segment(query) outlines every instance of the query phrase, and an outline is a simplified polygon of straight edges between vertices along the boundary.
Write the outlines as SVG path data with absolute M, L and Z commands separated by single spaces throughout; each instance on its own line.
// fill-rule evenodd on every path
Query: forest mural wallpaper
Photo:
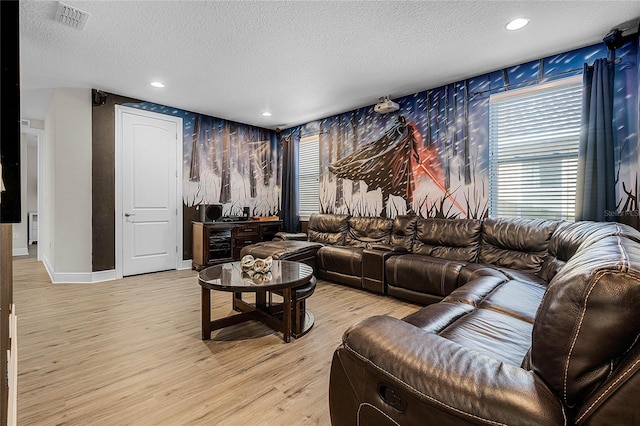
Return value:
M 224 215 L 241 215 L 243 207 L 249 207 L 252 215 L 275 215 L 280 214 L 282 161 L 282 151 L 279 138 L 318 135 L 320 146 L 320 211 L 327 213 L 346 213 L 354 215 L 391 217 L 412 212 L 425 217 L 482 218 L 489 214 L 489 98 L 491 94 L 538 84 L 582 73 L 584 63 L 608 56 L 605 44 L 599 44 L 504 69 L 396 99 L 401 109 L 395 113 L 380 115 L 370 106 L 287 129 L 278 134 L 274 131 L 146 102 L 125 104 L 129 106 L 182 117 L 184 124 L 183 190 L 185 207 L 192 208 L 203 203 L 221 203 Z M 618 214 L 621 221 L 637 223 L 638 169 L 638 39 L 627 43 L 616 51 L 615 97 L 614 102 L 617 145 L 616 153 Z
M 542 83 L 582 73 L 584 63 L 592 63 L 596 58 L 607 58 L 607 48 L 603 43 L 486 74 L 396 99 L 400 107 L 399 112 L 381 115 L 366 107 L 284 130 L 282 136 L 301 138 L 318 134 L 320 145 L 320 212 L 372 216 L 382 215 L 390 217 L 411 212 L 427 217 L 480 218 L 487 216 L 489 211 L 489 98 L 491 94 Z M 637 221 L 638 169 L 638 43 L 635 39 L 617 50 L 614 105 L 617 142 L 616 154 L 618 215 L 621 221 Z
M 123 104 L 127 106 L 169 115 L 180 116 L 183 120 L 183 202 L 185 207 L 193 209 L 201 204 L 223 204 L 223 215 L 234 216 L 243 216 L 243 207 L 249 207 L 251 216 L 270 216 L 279 214 L 280 200 L 281 160 L 274 131 L 148 102 Z

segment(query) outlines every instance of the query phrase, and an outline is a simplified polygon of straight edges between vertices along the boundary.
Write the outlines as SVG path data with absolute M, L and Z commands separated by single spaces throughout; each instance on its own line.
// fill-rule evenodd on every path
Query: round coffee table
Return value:
M 284 341 L 289 343 L 292 332 L 292 316 L 294 293 L 296 287 L 307 288 L 309 284 L 316 285 L 312 267 L 299 262 L 274 260 L 269 275 L 259 277 L 255 275 L 252 277 L 242 270 L 240 262 L 234 262 L 217 265 L 202 270 L 198 276 L 202 291 L 202 340 L 210 340 L 211 331 L 251 320 L 261 321 L 273 329 L 282 332 Z M 211 290 L 233 292 L 232 303 L 233 309 L 241 312 L 211 321 Z M 267 293 L 275 292 L 282 296 L 283 302 L 275 305 L 267 302 Z M 242 299 L 242 294 L 248 292 L 255 293 L 256 297 L 255 303 L 248 303 Z M 309 313 L 305 313 L 305 333 L 313 323 L 313 316 Z

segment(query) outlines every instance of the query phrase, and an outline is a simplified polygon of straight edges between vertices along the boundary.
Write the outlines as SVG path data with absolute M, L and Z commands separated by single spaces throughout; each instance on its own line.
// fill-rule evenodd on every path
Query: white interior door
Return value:
M 177 229 L 178 211 L 177 200 L 178 176 L 177 169 L 178 119 L 172 117 L 126 110 L 121 112 L 121 201 L 121 212 L 122 276 L 172 269 L 176 269 L 178 253 L 178 233 Z

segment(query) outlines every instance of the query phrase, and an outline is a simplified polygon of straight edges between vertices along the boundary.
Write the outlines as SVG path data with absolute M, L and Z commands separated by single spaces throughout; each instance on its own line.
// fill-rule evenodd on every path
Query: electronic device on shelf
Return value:
M 249 217 L 247 216 L 224 216 L 217 220 L 223 222 L 230 222 L 245 221 L 249 220 Z

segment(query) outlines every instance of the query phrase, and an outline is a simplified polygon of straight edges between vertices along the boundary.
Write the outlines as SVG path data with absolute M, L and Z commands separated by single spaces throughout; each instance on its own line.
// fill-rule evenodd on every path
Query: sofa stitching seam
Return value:
M 565 368 L 563 382 L 563 397 L 564 401 L 568 406 L 567 389 L 568 374 L 569 366 L 572 354 L 574 348 L 584 320 L 586 313 L 588 300 L 596 284 L 598 283 L 602 273 L 598 273 L 596 277 L 590 287 L 584 300 L 583 307 L 578 325 L 572 340 L 567 357 L 565 363 Z
M 612 388 L 626 376 L 639 362 L 640 364 L 640 359 L 638 359 L 617 379 L 606 389 L 602 393 L 585 411 L 580 417 L 576 419 L 576 423 L 577 422 L 581 421 L 604 396 L 610 392 Z
M 357 421 L 357 425 L 360 426 L 360 412 L 362 407 L 365 406 L 369 406 L 373 408 L 379 412 L 386 418 L 395 424 L 396 425 L 401 425 L 397 422 L 391 417 L 379 408 L 369 403 L 362 403 L 358 405 Z
M 581 329 L 582 324 L 586 313 L 588 300 L 593 290 L 598 283 L 602 276 L 610 272 L 609 270 L 597 272 L 593 282 L 588 291 L 583 304 L 583 308 L 578 326 L 571 345 L 565 364 L 563 391 L 564 402 L 568 405 L 567 394 L 567 390 L 568 372 L 570 361 L 574 347 Z M 621 252 L 621 262 L 620 269 L 623 273 L 628 270 L 628 266 L 625 260 L 627 258 L 624 248 L 621 244 L 621 237 L 617 237 L 618 242 L 617 244 Z

